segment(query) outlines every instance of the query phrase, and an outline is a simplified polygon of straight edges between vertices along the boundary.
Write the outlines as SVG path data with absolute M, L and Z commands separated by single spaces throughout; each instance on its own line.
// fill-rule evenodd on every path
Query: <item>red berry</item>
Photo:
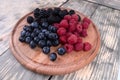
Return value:
M 71 23 L 77 24 L 77 21 L 73 19 L 72 19 L 68 22 Z
M 59 23 L 54 23 L 53 26 L 56 26 L 54 27 L 59 28 Z
M 67 34 L 66 33 L 66 29 L 64 28 L 59 28 L 57 31 L 57 32 L 59 36 Z
M 80 33 L 82 37 L 85 37 L 89 34 L 87 34 L 87 30 L 85 29 L 83 29 L 81 33 Z
M 75 23 L 69 23 L 69 32 L 72 32 L 76 30 L 76 26 Z
M 73 14 L 72 16 L 72 20 L 73 19 L 77 21 L 79 20 L 79 18 L 77 14 Z
M 71 15 L 65 15 L 64 18 L 65 19 L 69 21 L 71 19 Z
M 75 44 L 77 41 L 77 36 L 73 34 L 69 36 L 67 41 L 68 41 L 69 44 Z
M 85 51 L 89 51 L 92 47 L 90 43 L 89 42 L 85 42 L 84 45 L 83 50 Z
M 83 30 L 84 29 L 88 29 L 89 25 L 87 22 L 83 22 L 82 25 Z
M 60 23 L 60 27 L 68 28 L 69 24 L 68 26 L 68 21 L 66 20 L 62 20 Z
M 73 45 L 69 44 L 65 44 L 64 47 L 68 53 L 73 51 L 74 48 Z
M 67 42 L 66 36 L 60 36 L 59 38 L 61 43 L 64 44 Z
M 77 32 L 80 32 L 78 33 L 82 32 L 82 25 L 80 23 L 76 25 L 78 26 L 75 28 L 77 28 Z
M 78 43 L 82 43 L 83 41 L 81 37 L 78 37 L 77 41 Z
M 83 43 L 77 43 L 74 45 L 74 49 L 77 51 L 79 51 L 83 50 Z
M 71 36 L 73 34 L 71 32 L 67 32 L 66 36 L 67 38 Z
M 83 20 L 83 22 L 87 22 L 89 25 L 91 23 L 90 18 L 89 20 L 86 16 Z
M 74 32 L 72 33 L 78 37 L 80 37 L 80 34 L 78 32 Z

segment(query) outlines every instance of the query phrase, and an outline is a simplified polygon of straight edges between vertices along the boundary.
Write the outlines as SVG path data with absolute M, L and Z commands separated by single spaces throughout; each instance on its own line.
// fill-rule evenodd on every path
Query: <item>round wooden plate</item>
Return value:
M 14 28 L 11 35 L 10 46 L 11 49 L 13 54 L 19 62 L 27 68 L 38 73 L 40 73 L 50 75 L 57 75 L 69 73 L 77 70 L 83 67 L 91 62 L 95 57 L 99 50 L 100 44 L 100 36 L 98 31 L 96 27 L 92 21 L 88 29 L 88 36 L 84 38 L 83 37 L 83 42 L 87 42 L 91 43 L 92 47 L 93 48 L 89 51 L 78 51 L 80 52 L 73 51 L 70 53 L 66 53 L 66 54 L 62 56 L 56 55 L 58 56 L 57 60 L 53 62 L 49 60 L 49 57 L 43 53 L 42 52 L 40 48 L 31 49 L 28 44 L 23 43 L 19 42 L 19 39 L 20 33 L 25 25 L 27 24 L 26 20 L 27 16 L 33 16 L 33 12 L 30 12 L 30 13 L 21 18 L 17 23 Z M 83 14 L 76 11 L 76 13 L 80 15 L 82 19 L 85 17 Z M 52 52 L 56 51 L 57 48 L 52 46 L 51 51 Z M 71 9 L 66 9 L 69 10 Z

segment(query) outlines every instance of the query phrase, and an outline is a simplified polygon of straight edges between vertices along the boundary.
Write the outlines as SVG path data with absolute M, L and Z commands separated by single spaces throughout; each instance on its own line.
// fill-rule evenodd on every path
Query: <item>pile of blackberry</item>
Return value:
M 32 49 L 38 46 L 39 47 L 41 48 L 44 54 L 49 54 L 49 57 L 51 61 L 55 61 L 57 57 L 56 53 L 57 54 L 58 53 L 59 55 L 63 55 L 67 52 L 66 51 L 64 47 L 61 47 L 57 49 L 57 53 L 52 52 L 51 54 L 50 51 L 50 47 L 53 46 L 58 46 L 60 44 L 59 39 L 59 37 L 57 33 L 57 28 L 51 24 L 55 23 L 59 23 L 64 17 L 64 16 L 68 14 L 71 15 L 75 13 L 74 10 L 70 10 L 69 13 L 66 9 L 62 10 L 61 9 L 56 7 L 57 8 L 52 9 L 52 8 L 45 9 L 41 9 L 37 8 L 33 11 L 34 16 L 28 16 L 27 19 L 28 25 L 25 25 L 23 28 L 23 29 L 20 34 L 19 41 L 22 42 L 29 44 L 29 45 Z

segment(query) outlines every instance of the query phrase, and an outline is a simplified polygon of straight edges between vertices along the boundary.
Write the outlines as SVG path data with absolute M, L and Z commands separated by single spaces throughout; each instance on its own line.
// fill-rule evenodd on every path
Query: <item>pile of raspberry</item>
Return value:
M 87 17 L 86 17 L 82 19 L 80 15 L 76 14 L 74 10 L 70 10 L 62 9 L 58 7 L 54 7 L 56 8 L 41 9 L 37 8 L 33 11 L 33 16 L 28 16 L 27 19 L 27 25 L 24 25 L 23 29 L 20 34 L 19 41 L 24 43 L 29 44 L 29 46 L 33 49 L 37 47 L 41 48 L 42 52 L 47 55 L 48 55 L 51 61 L 55 61 L 57 58 L 57 54 L 61 56 L 65 54 L 65 53 L 69 53 L 73 51 L 89 51 L 92 47 L 90 43 L 88 42 L 83 42 L 83 38 L 84 38 L 88 35 L 87 33 L 87 29 L 88 29 L 91 22 Z M 61 45 L 56 51 L 57 52 L 51 52 L 51 47 L 56 47 L 58 46 Z
M 91 44 L 88 42 L 84 42 L 84 44 L 82 38 L 86 37 L 88 35 L 87 33 L 87 29 L 88 29 L 91 22 L 87 17 L 83 18 L 83 20 L 81 20 L 81 18 L 78 14 L 74 13 L 75 14 L 69 15 L 69 14 L 64 16 L 64 18 L 59 22 L 61 23 L 55 23 L 54 26 L 56 26 L 58 28 L 57 33 L 59 36 L 60 43 L 63 45 L 67 52 L 68 53 L 72 52 L 73 50 L 77 51 L 81 51 L 81 50 L 85 51 L 89 51 L 91 48 Z

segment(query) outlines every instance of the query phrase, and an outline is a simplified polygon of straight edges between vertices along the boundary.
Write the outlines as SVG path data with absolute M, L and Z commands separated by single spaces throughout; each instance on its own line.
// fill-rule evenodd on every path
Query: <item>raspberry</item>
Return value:
M 79 51 L 83 50 L 83 43 L 77 43 L 74 45 L 74 49 L 77 51 Z
M 84 45 L 83 50 L 85 51 L 89 51 L 92 47 L 92 46 L 89 42 L 85 42 Z
M 76 25 L 73 23 L 69 23 L 69 31 L 72 32 L 76 30 Z
M 78 37 L 81 35 L 77 32 L 74 32 L 72 33 Z
M 78 43 L 82 43 L 83 42 L 82 38 L 78 37 L 77 41 Z
M 53 26 L 56 26 L 54 27 L 59 28 L 59 23 L 54 23 Z
M 89 20 L 86 16 L 83 20 L 83 22 L 87 22 L 89 25 L 91 23 L 90 18 Z
M 87 22 L 83 22 L 82 25 L 83 30 L 84 29 L 88 29 L 89 25 Z
M 67 38 L 71 36 L 73 34 L 71 32 L 67 32 L 66 36 Z
M 83 37 L 86 37 L 87 35 L 87 30 L 85 29 L 83 29 L 81 33 L 82 38 Z
M 59 28 L 57 31 L 58 35 L 61 35 L 59 36 L 66 34 L 66 29 L 64 28 Z
M 65 19 L 69 21 L 71 18 L 71 16 L 69 15 L 65 15 L 64 18 Z
M 67 41 L 66 36 L 60 36 L 59 38 L 61 43 L 64 44 L 67 42 L 66 39 Z
M 76 23 L 78 22 L 73 19 L 72 19 L 68 22 L 71 23 L 78 24 Z
M 72 16 L 72 20 L 73 19 L 77 21 L 79 20 L 79 18 L 77 14 L 73 14 Z
M 81 24 L 77 24 L 77 28 L 76 26 L 77 30 L 77 32 L 80 32 L 78 33 L 82 32 L 82 25 Z
M 65 44 L 64 47 L 69 54 L 70 51 L 71 53 L 74 48 L 73 45 L 69 44 Z
M 77 36 L 73 34 L 72 35 L 71 34 L 69 38 L 68 36 L 68 40 L 67 40 L 69 44 L 75 44 L 77 41 Z
M 66 20 L 62 20 L 60 23 L 60 27 L 68 28 L 68 21 Z

